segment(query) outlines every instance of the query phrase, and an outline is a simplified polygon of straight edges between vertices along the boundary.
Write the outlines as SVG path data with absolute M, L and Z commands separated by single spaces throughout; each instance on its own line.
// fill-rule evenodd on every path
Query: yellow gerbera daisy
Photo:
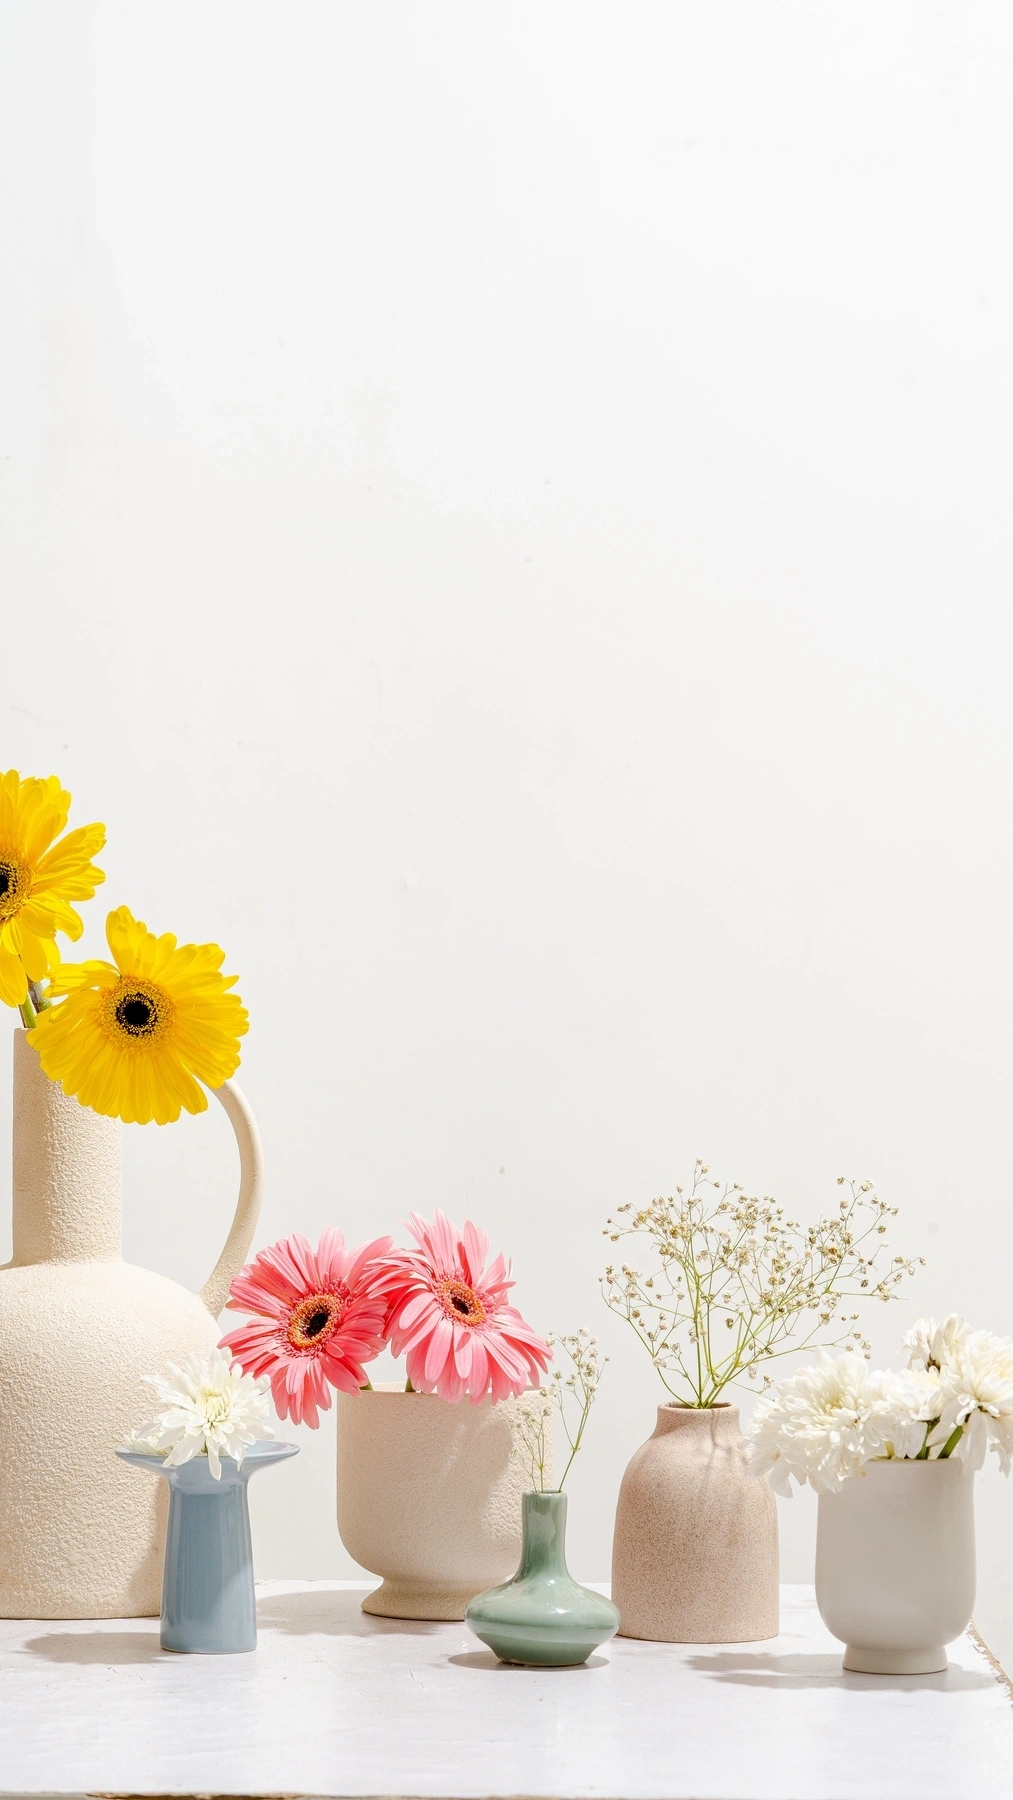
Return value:
M 123 906 L 108 915 L 106 932 L 115 965 L 101 961 L 61 965 L 50 985 L 47 996 L 60 1002 L 44 1010 L 30 1036 L 47 1076 L 97 1113 L 139 1123 L 176 1121 L 182 1108 L 194 1114 L 206 1110 L 207 1098 L 196 1078 L 214 1089 L 234 1073 L 240 1061 L 238 1039 L 248 1031 L 248 1015 L 238 995 L 228 992 L 238 978 L 220 973 L 225 954 L 216 944 L 178 946 L 174 934 L 156 937 Z
M 28 993 L 28 983 L 43 980 L 60 960 L 55 935 L 59 930 L 75 941 L 82 935 L 82 920 L 69 902 L 90 899 L 105 876 L 90 860 L 105 844 L 105 828 L 101 823 L 79 828 L 55 843 L 66 826 L 71 799 L 56 777 L 23 779 L 13 769 L 0 777 L 0 1000 L 12 1006 L 22 1006 Z

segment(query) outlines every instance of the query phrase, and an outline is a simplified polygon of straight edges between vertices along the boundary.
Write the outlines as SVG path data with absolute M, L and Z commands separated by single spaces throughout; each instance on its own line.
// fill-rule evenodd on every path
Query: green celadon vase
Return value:
M 531 1666 L 562 1667 L 582 1664 L 597 1647 L 615 1635 L 620 1623 L 619 1611 L 607 1598 L 573 1581 L 565 1561 L 566 1494 L 559 1492 L 527 1492 L 522 1499 L 522 1553 L 519 1568 L 510 1582 L 482 1593 L 471 1601 L 464 1614 L 470 1629 L 504 1662 Z

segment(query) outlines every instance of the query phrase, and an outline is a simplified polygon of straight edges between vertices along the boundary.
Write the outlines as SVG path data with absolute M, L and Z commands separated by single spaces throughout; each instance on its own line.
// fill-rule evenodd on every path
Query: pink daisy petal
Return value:
M 228 1305 L 239 1310 L 275 1311 L 290 1306 L 297 1290 L 289 1279 L 280 1273 L 268 1251 L 261 1252 L 252 1264 L 246 1266 L 232 1284 Z
M 388 1249 L 392 1240 L 384 1237 L 350 1250 L 339 1232 L 332 1229 L 324 1232 L 317 1251 L 298 1233 L 265 1249 L 231 1286 L 229 1306 L 257 1315 L 228 1337 L 228 1347 L 244 1370 L 269 1375 L 278 1413 L 316 1429 L 320 1412 L 331 1405 L 329 1384 L 351 1392 L 365 1383 L 363 1364 L 375 1358 L 384 1343 L 389 1302 L 376 1288 L 375 1257 Z
M 489 1386 L 489 1365 L 486 1351 L 480 1337 L 475 1334 L 472 1339 L 472 1351 L 471 1366 L 468 1375 L 468 1388 L 473 1398 L 485 1397 Z
M 322 1285 L 321 1271 L 311 1244 L 300 1234 L 296 1233 L 274 1247 L 277 1254 L 279 1267 L 288 1274 L 295 1287 L 311 1292 Z
M 454 1330 L 454 1361 L 457 1372 L 466 1382 L 471 1373 L 475 1346 L 478 1342 L 477 1334 L 470 1332 L 465 1328 L 461 1327 Z
M 321 1235 L 316 1256 L 316 1262 L 319 1279 L 322 1286 L 326 1286 L 333 1282 L 337 1284 L 343 1277 L 348 1259 L 343 1232 L 334 1228 L 327 1228 Z
M 428 1291 L 424 1290 L 410 1299 L 400 1312 L 397 1319 L 397 1329 L 402 1332 L 410 1331 L 416 1322 L 422 1318 L 428 1311 L 436 1311 L 432 1296 Z
M 350 1287 L 360 1285 L 372 1265 L 377 1275 L 383 1276 L 382 1263 L 394 1245 L 391 1236 L 383 1236 L 361 1246 L 358 1251 L 345 1253 L 347 1265 L 344 1271 L 344 1278 Z
M 425 1376 L 427 1381 L 435 1381 L 452 1358 L 454 1331 L 449 1318 L 444 1317 L 439 1320 L 428 1341 L 425 1362 Z
M 509 1266 L 500 1255 L 484 1272 L 489 1240 L 470 1220 L 462 1232 L 438 1209 L 430 1224 L 413 1212 L 408 1223 L 419 1249 L 394 1252 L 385 1258 L 382 1280 L 389 1306 L 388 1338 L 395 1355 L 405 1354 L 411 1385 L 449 1400 L 461 1399 L 466 1391 L 477 1401 L 491 1390 L 494 1401 L 525 1390 L 549 1360 L 549 1349 L 505 1300 L 512 1283 Z
M 483 1283 L 483 1272 L 489 1248 L 489 1241 L 487 1235 L 476 1227 L 471 1221 L 465 1221 L 461 1244 L 463 1251 L 463 1260 L 467 1268 L 469 1281 L 473 1284 Z

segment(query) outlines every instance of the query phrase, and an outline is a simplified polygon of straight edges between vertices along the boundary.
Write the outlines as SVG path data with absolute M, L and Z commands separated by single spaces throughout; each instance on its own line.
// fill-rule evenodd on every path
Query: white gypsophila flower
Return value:
M 154 1422 L 135 1433 L 130 1448 L 146 1447 L 158 1452 L 168 1450 L 165 1466 L 179 1466 L 197 1455 L 206 1454 L 213 1479 L 221 1479 L 221 1454 L 241 1463 L 247 1449 L 259 1439 L 275 1435 L 267 1420 L 270 1407 L 269 1380 L 243 1374 L 219 1348 L 206 1359 L 191 1354 L 181 1367 L 169 1364 L 169 1377 L 145 1377 L 167 1405 Z
M 758 1401 L 748 1435 L 750 1474 L 768 1476 L 777 1493 L 791 1495 L 790 1477 L 821 1492 L 838 1492 L 846 1479 L 858 1475 L 870 1459 L 887 1454 L 893 1432 L 904 1428 L 896 1393 L 889 1392 L 879 1372 L 870 1372 L 863 1358 L 851 1352 L 833 1358 L 822 1350 L 817 1362 L 779 1383 L 769 1398 Z
M 783 1356 L 793 1338 L 799 1349 L 817 1345 L 870 1351 L 860 1324 L 859 1301 L 896 1299 L 898 1286 L 920 1261 L 892 1252 L 886 1235 L 897 1210 L 878 1198 L 869 1182 L 837 1181 L 842 1190 L 837 1207 L 807 1226 L 789 1217 L 772 1196 L 749 1196 L 739 1183 L 723 1184 L 710 1178 L 707 1165 L 697 1159 L 691 1186 L 637 1207 L 625 1201 L 606 1223 L 604 1234 L 613 1245 L 630 1244 L 630 1260 L 607 1265 L 601 1281 L 605 1302 L 633 1328 L 670 1395 L 678 1402 L 701 1407 L 714 1405 L 726 1384 L 745 1377 L 755 1380 L 768 1358 Z M 649 1253 L 650 1268 L 639 1267 L 641 1248 Z
M 941 1411 L 930 1441 L 938 1455 L 959 1428 L 960 1435 L 949 1453 L 962 1461 L 968 1474 L 981 1469 L 989 1446 L 996 1451 L 1003 1474 L 1008 1476 L 1013 1460 L 1013 1340 L 985 1332 L 970 1332 L 963 1337 L 951 1362 L 940 1376 Z
M 969 1324 L 959 1315 L 951 1314 L 940 1325 L 931 1317 L 921 1317 L 901 1341 L 909 1349 L 908 1368 L 943 1370 L 953 1362 L 962 1343 L 972 1333 Z

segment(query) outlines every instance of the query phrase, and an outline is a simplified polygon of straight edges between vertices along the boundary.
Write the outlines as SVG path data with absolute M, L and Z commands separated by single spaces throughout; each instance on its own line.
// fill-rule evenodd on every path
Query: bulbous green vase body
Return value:
M 615 1635 L 621 1618 L 617 1609 L 607 1598 L 575 1582 L 567 1571 L 565 1556 L 566 1495 L 560 1492 L 526 1493 L 522 1500 L 523 1545 L 520 1566 L 510 1582 L 480 1594 L 468 1604 L 465 1617 L 470 1628 L 503 1662 L 546 1667 L 581 1665 L 597 1647 Z

